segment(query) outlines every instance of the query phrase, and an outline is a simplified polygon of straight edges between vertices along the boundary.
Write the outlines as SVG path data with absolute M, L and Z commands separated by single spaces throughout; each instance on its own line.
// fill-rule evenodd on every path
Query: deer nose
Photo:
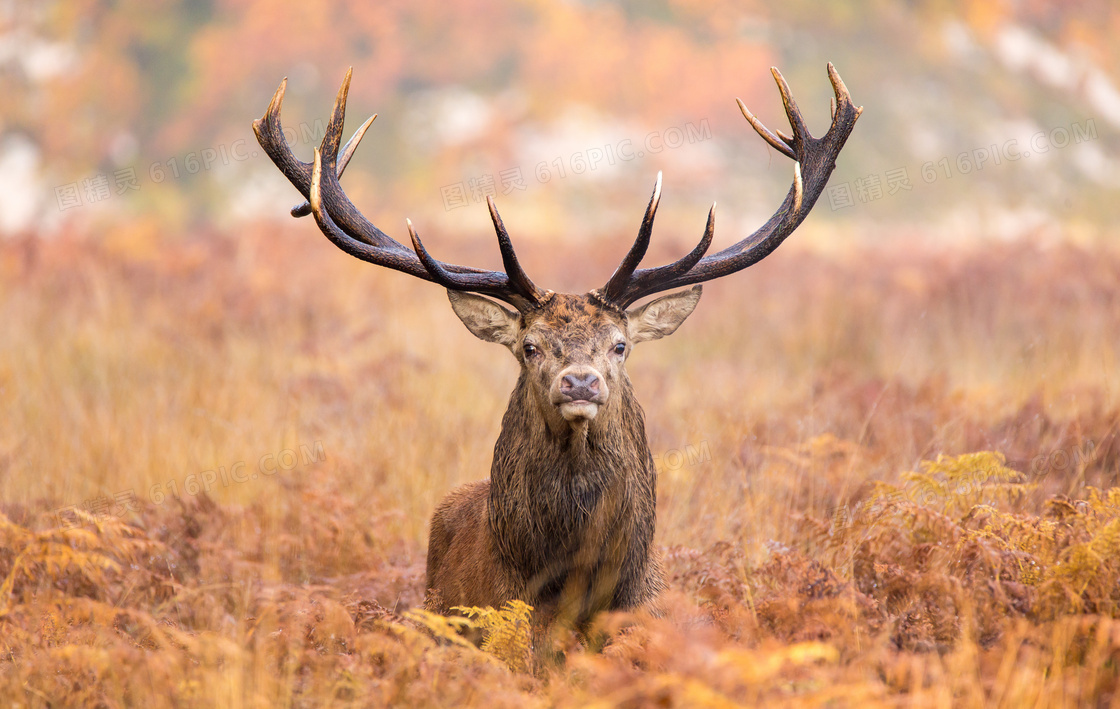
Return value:
M 597 397 L 600 392 L 600 384 L 597 374 L 593 372 L 588 372 L 583 374 L 568 374 L 563 377 L 560 384 L 560 392 L 570 401 L 585 400 L 589 401 Z

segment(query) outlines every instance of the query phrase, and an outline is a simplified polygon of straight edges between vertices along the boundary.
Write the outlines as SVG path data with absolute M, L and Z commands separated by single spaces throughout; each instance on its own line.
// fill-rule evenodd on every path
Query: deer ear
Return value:
M 673 333 L 693 311 L 698 303 L 702 292 L 702 287 L 697 285 L 690 289 L 670 294 L 656 299 L 640 307 L 627 311 L 628 325 L 628 336 L 633 344 L 659 339 Z
M 508 310 L 489 299 L 470 293 L 447 290 L 448 296 L 455 313 L 473 335 L 485 341 L 512 347 L 516 340 L 520 324 L 520 315 Z

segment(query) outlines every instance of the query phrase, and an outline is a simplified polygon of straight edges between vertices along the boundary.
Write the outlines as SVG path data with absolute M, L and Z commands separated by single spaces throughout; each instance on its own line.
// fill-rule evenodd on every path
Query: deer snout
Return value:
M 600 395 L 600 381 L 596 372 L 591 371 L 580 374 L 567 374 L 562 377 L 559 388 L 562 395 L 569 401 L 575 401 L 580 400 L 591 401 Z

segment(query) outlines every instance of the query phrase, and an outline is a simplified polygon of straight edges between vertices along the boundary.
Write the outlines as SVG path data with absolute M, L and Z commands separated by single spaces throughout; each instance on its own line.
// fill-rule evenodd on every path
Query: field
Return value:
M 489 639 L 483 650 L 456 639 L 445 622 L 421 613 L 427 518 L 443 495 L 458 483 L 484 477 L 517 366 L 503 350 L 475 340 L 453 316 L 440 289 L 350 260 L 303 222 L 287 227 L 160 237 L 121 230 L 101 239 L 64 235 L 0 243 L 0 695 L 5 706 L 624 706 L 1120 706 L 1120 254 L 1105 245 L 994 244 L 943 251 L 931 246 L 861 247 L 836 253 L 792 243 L 743 274 L 709 285 L 697 312 L 673 338 L 641 346 L 628 364 L 659 464 L 658 539 L 669 575 L 660 615 L 603 616 L 595 644 L 564 637 L 565 660 L 534 667 L 519 610 L 483 616 Z M 588 288 L 606 278 L 628 236 L 590 248 L 595 273 L 554 246 L 521 248 L 535 280 L 557 288 Z

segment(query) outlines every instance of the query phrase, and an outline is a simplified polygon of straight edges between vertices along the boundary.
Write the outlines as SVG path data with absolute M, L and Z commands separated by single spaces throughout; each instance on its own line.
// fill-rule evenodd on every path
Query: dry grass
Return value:
M 664 618 L 617 615 L 600 619 L 606 645 L 595 653 L 573 642 L 563 664 L 528 674 L 519 608 L 474 615 L 489 634 L 486 652 L 456 641 L 444 621 L 419 613 L 427 519 L 438 500 L 455 484 L 484 476 L 516 367 L 508 355 L 469 336 L 433 287 L 357 263 L 317 241 L 304 223 L 290 231 L 203 235 L 162 244 L 157 256 L 119 236 L 101 242 L 74 237 L 0 245 L 0 697 L 21 706 L 737 706 L 1120 706 L 1120 361 L 1120 256 L 1104 248 L 990 246 L 972 253 L 874 250 L 828 257 L 788 247 L 747 273 L 710 286 L 699 310 L 674 339 L 641 347 L 629 365 L 661 464 L 658 531 L 670 575 Z M 601 279 L 576 261 L 531 269 L 544 283 L 589 287 Z M 591 251 L 594 263 L 613 263 L 618 253 Z

